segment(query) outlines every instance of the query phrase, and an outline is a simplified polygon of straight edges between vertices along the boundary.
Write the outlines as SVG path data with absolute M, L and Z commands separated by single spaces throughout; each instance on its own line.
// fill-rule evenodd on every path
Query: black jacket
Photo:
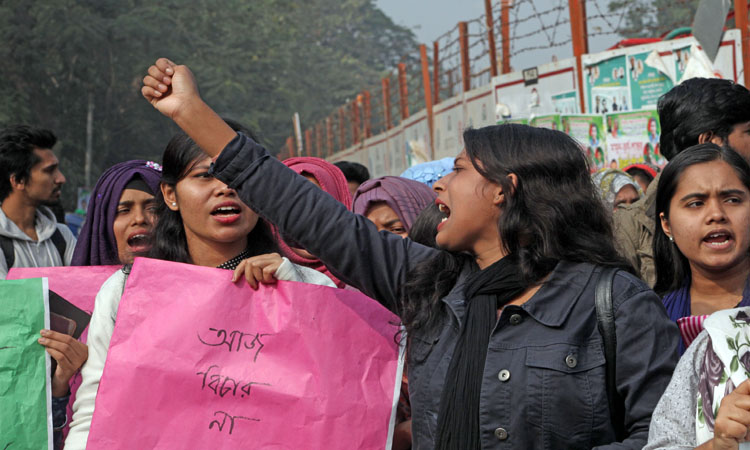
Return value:
M 480 411 L 482 448 L 545 449 L 580 449 L 596 447 L 640 449 L 646 444 L 651 414 L 668 383 L 677 361 L 678 328 L 668 318 L 658 296 L 636 277 L 622 271 L 616 276 L 613 289 L 617 334 L 617 390 L 625 405 L 625 426 L 629 436 L 622 444 L 614 444 L 614 429 L 610 420 L 605 381 L 605 359 L 594 308 L 595 279 L 600 268 L 584 263 L 560 262 L 535 296 L 521 306 L 506 306 L 491 336 L 484 373 Z M 366 218 L 352 213 L 328 195 L 287 168 L 250 139 L 240 135 L 225 148 L 212 169 L 215 176 L 237 190 L 243 200 L 292 239 L 317 256 L 348 283 L 395 311 L 399 300 L 399 290 L 410 267 L 429 258 L 439 251 L 376 229 Z M 415 333 L 409 353 L 409 381 L 414 449 L 433 449 L 441 393 L 465 307 L 463 280 L 478 267 L 470 262 L 464 266 L 452 291 L 443 300 L 448 308 L 443 327 L 433 335 Z

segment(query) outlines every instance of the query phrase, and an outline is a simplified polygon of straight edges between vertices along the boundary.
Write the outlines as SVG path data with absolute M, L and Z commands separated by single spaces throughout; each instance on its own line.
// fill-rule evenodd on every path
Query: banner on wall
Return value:
M 561 116 L 558 114 L 553 114 L 551 115 L 545 115 L 533 117 L 529 122 L 529 125 L 537 127 L 550 129 L 555 130 L 562 130 Z
M 551 98 L 552 104 L 554 108 L 554 112 L 558 114 L 575 114 L 579 112 L 577 95 L 575 90 L 574 90 L 552 95 Z
M 654 109 L 629 112 L 609 114 L 605 116 L 607 131 L 608 158 L 620 168 L 632 164 L 644 162 L 663 167 L 668 162 L 661 154 L 659 145 L 660 127 L 658 115 Z
M 563 131 L 575 139 L 580 145 L 582 149 L 587 156 L 592 172 L 604 168 L 607 164 L 606 130 L 604 126 L 604 117 L 600 115 L 566 115 L 561 117 L 562 127 Z
M 0 389 L 3 405 L 0 409 L 0 449 L 53 449 L 52 434 L 51 391 L 50 379 L 51 361 L 44 347 L 37 342 L 41 329 L 50 329 L 47 293 L 47 279 L 37 278 L 24 280 L 0 280 Z
M 255 292 L 245 282 L 231 283 L 231 271 L 139 258 L 135 262 L 125 288 L 98 393 L 88 444 L 92 448 L 122 449 L 143 448 L 192 448 L 237 449 L 251 444 L 256 448 L 327 448 L 332 449 L 385 448 L 390 444 L 401 380 L 402 354 L 394 341 L 398 318 L 373 300 L 357 292 L 293 282 L 262 285 Z
M 671 89 L 674 85 L 672 81 L 665 72 L 667 69 L 657 51 L 650 51 L 627 56 L 628 60 L 632 102 L 631 105 L 633 110 L 637 110 L 656 105 L 660 97 Z M 627 104 L 626 107 L 619 110 L 623 111 L 628 111 Z
M 628 79 L 626 75 L 626 55 L 614 57 L 586 67 L 584 71 L 584 79 L 588 94 L 588 111 L 597 114 L 603 114 L 629 109 L 630 102 L 628 101 L 629 95 Z

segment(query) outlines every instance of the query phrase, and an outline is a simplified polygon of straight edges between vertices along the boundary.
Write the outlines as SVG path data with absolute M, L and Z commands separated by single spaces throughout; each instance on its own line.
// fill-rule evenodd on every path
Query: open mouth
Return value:
M 240 220 L 241 216 L 242 210 L 239 204 L 232 202 L 227 203 L 223 203 L 214 208 L 210 214 L 215 220 L 224 225 L 231 225 Z
M 445 215 L 441 222 L 443 222 L 447 220 L 450 216 L 450 208 L 446 205 L 442 203 L 438 203 L 438 207 L 439 211 Z
M 240 214 L 241 211 L 239 207 L 231 206 L 221 206 L 212 211 L 210 215 L 220 217 L 225 217 L 232 216 Z
M 132 248 L 136 249 L 145 248 L 148 246 L 148 242 L 149 236 L 147 233 L 140 233 L 130 236 L 127 240 L 127 245 Z
M 722 249 L 726 247 L 733 241 L 733 237 L 731 233 L 727 231 L 723 230 L 719 230 L 711 233 L 707 235 L 703 238 L 703 242 L 712 248 Z

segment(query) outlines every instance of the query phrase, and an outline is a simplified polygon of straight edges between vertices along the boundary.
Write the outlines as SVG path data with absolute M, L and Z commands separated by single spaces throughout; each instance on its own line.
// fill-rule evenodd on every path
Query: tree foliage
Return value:
M 158 3 L 139 0 L 5 0 L 0 3 L 0 57 L 5 63 L 0 66 L 0 125 L 23 123 L 49 128 L 60 137 L 59 154 L 69 183 L 66 195 L 69 207 L 74 186 L 82 186 L 89 95 L 94 99 L 93 180 L 110 164 L 139 157 L 158 161 L 165 144 L 176 128 L 140 98 L 140 83 L 148 66 L 160 55 L 190 66 L 196 75 L 204 98 L 221 114 L 239 121 L 255 131 L 270 150 L 278 149 L 292 132 L 291 117 L 295 111 L 300 113 L 304 127 L 313 125 L 366 86 L 377 84 L 384 71 L 393 68 L 402 56 L 417 46 L 412 32 L 395 24 L 369 0 L 213 0 L 164 0 Z
M 623 26 L 618 30 L 621 35 L 628 38 L 643 37 L 660 37 L 679 27 L 688 27 L 692 25 L 693 19 L 698 6 L 699 0 L 612 0 L 609 5 L 610 13 L 625 14 Z

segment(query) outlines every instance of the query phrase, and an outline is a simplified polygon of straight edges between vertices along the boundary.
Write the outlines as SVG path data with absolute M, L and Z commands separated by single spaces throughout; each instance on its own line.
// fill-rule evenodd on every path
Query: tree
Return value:
M 622 36 L 631 38 L 636 37 L 660 37 L 679 27 L 690 27 L 700 0 L 612 0 L 609 5 L 610 13 L 625 14 L 624 24 L 618 31 Z
M 0 66 L 0 125 L 27 123 L 48 128 L 58 134 L 61 164 L 69 184 L 65 190 L 66 206 L 71 209 L 76 186 L 83 186 L 84 147 L 89 95 L 94 99 L 94 153 L 92 179 L 115 162 L 139 158 L 159 161 L 164 146 L 177 129 L 140 97 L 140 83 L 148 66 L 161 55 L 192 67 L 205 98 L 220 114 L 237 120 L 252 129 L 273 153 L 291 133 L 291 115 L 298 110 L 305 125 L 311 125 L 366 87 L 378 83 L 384 71 L 392 68 L 402 56 L 417 45 L 411 32 L 395 24 L 368 0 L 219 0 L 164 0 L 156 3 L 139 0 L 5 0 L 0 3 L 0 57 L 6 63 Z

